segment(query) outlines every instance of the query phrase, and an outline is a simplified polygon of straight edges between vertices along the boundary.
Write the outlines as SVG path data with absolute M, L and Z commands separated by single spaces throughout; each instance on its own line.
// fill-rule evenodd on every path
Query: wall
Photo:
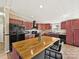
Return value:
M 0 7 L 3 6 L 4 6 L 5 0 L 0 0 Z
M 6 51 L 9 51 L 9 10 L 4 8 L 4 14 L 5 12 L 4 19 L 4 42 L 5 48 L 4 48 L 6 53 Z
M 3 21 L 4 19 L 2 18 L 4 17 L 0 15 L 0 42 L 3 42 Z

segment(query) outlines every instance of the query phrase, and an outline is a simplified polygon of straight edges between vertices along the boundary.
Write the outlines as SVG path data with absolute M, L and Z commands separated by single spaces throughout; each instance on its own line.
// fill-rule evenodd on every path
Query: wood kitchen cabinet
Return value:
M 74 38 L 73 36 L 74 40 L 74 45 L 79 46 L 79 29 L 75 29 L 77 30 L 74 30 L 74 36 L 73 34 Z
M 9 23 L 9 35 L 10 33 L 9 38 L 9 43 L 10 47 L 9 45 L 10 51 L 12 51 L 12 43 L 15 42 L 23 40 L 25 40 L 25 33 L 22 31 L 29 29 L 27 30 L 32 29 L 32 22 L 27 22 L 29 21 L 25 22 L 23 21 L 18 19 L 14 19 L 10 18 Z
M 69 30 L 67 30 L 66 37 L 66 43 L 69 44 L 73 45 L 74 40 L 73 39 L 73 32 Z
M 72 32 L 72 20 L 69 20 L 68 22 L 67 20 L 65 26 L 66 30 L 71 30 Z
M 61 23 L 61 29 L 65 29 L 66 21 L 65 21 Z
M 51 28 L 51 24 L 44 24 L 38 23 L 40 24 L 36 24 L 38 25 L 38 29 L 43 30 L 50 30 Z
M 32 29 L 32 22 L 23 22 L 23 24 L 26 30 Z
M 66 33 L 66 43 L 69 44 L 77 46 L 79 46 L 79 19 L 72 19 L 67 21 L 64 23 L 63 21 L 61 24 L 61 29 L 65 27 Z M 64 25 L 63 26 L 63 24 L 64 24 Z
M 9 22 L 10 24 L 14 24 L 17 25 L 22 26 L 23 22 L 23 21 L 16 19 L 11 19 L 10 17 Z
M 26 29 L 32 29 L 32 22 L 28 22 L 28 21 L 25 22 L 21 20 L 17 19 L 12 19 L 10 18 L 9 22 L 10 24 L 14 24 L 20 26 L 22 26 Z
M 79 29 L 79 20 L 76 19 L 72 21 L 72 25 L 73 27 L 71 28 L 75 29 Z

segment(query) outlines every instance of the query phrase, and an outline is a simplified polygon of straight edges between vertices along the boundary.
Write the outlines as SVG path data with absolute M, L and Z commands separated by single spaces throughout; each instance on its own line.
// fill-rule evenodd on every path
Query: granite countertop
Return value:
M 66 35 L 66 30 L 59 30 L 55 31 L 55 30 L 50 33 L 54 34 L 65 35 Z

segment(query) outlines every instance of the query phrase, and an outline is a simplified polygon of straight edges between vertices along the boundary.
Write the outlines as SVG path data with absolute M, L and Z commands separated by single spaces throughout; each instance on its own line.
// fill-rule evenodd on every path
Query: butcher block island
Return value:
M 20 57 L 22 59 L 31 59 L 43 51 L 50 46 L 54 44 L 53 43 L 57 41 L 58 39 L 54 37 L 44 36 L 42 36 L 40 41 L 38 40 L 38 36 L 37 38 L 33 38 L 26 40 L 20 41 L 13 43 L 13 49 L 15 49 L 15 50 Z

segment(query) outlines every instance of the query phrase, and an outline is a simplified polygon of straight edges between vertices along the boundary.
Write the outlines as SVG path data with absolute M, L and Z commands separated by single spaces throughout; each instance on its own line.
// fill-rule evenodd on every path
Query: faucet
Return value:
M 41 41 L 42 40 L 42 36 L 40 32 L 38 36 L 38 41 Z
M 38 41 L 42 41 L 42 35 L 47 32 L 49 32 L 49 30 L 47 30 L 39 32 L 38 39 Z

